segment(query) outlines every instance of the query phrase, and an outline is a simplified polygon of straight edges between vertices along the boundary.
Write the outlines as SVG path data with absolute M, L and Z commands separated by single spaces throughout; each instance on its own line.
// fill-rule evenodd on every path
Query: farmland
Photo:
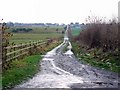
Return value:
M 56 26 L 52 27 L 54 26 L 50 27 L 32 27 L 28 26 L 30 27 L 15 27 L 11 28 L 8 30 L 6 31 L 11 32 L 12 32 L 13 36 L 9 38 L 10 44 L 14 42 L 15 44 L 26 43 L 30 41 L 45 40 L 45 39 L 54 38 L 58 38 L 63 37 L 62 31 L 64 31 L 63 27 L 57 26 L 59 27 Z M 29 32 L 20 32 L 14 33 L 11 31 L 17 28 L 29 28 L 33 30 Z
M 41 56 L 61 43 L 63 35 L 64 28 L 63 27 L 59 27 L 55 26 L 56 27 L 15 27 L 7 29 L 6 32 L 8 32 L 12 34 L 9 38 L 8 42 L 10 43 L 6 45 L 9 47 L 9 44 L 12 49 L 12 46 L 13 43 L 17 45 L 15 46 L 19 46 L 21 47 L 13 50 L 17 50 L 15 51 L 10 50 L 10 52 L 7 51 L 5 57 L 7 57 L 8 53 L 12 53 L 17 52 L 20 57 L 18 57 L 14 59 L 10 59 L 8 63 L 5 58 L 4 61 L 4 67 L 5 65 L 8 66 L 4 68 L 5 71 L 1 74 L 3 75 L 1 79 L 0 78 L 0 82 L 2 78 L 2 82 L 0 84 L 2 83 L 3 88 L 11 88 L 25 80 L 27 80 L 36 74 L 39 70 L 39 63 L 42 58 L 42 56 Z M 45 41 L 47 39 L 52 39 L 52 42 L 46 43 L 42 45 L 37 46 L 37 43 L 36 45 L 33 45 L 38 47 L 36 49 L 34 48 L 32 52 L 34 52 L 34 50 L 37 50 L 34 54 L 29 54 L 29 53 L 25 55 L 25 56 L 20 55 L 23 52 L 18 53 L 18 51 L 22 49 L 23 51 L 21 44 L 24 45 L 28 45 L 28 43 L 33 41 L 36 42 L 39 40 L 41 40 Z M 29 30 L 27 29 L 31 29 L 31 31 L 27 32 L 25 31 L 24 33 L 24 30 Z M 15 56 L 10 56 L 10 58 L 17 57 Z M 13 32 L 13 30 L 18 30 L 17 32 Z M 25 49 L 23 53 L 24 53 L 28 50 Z M 25 47 L 28 48 L 29 48 L 29 46 Z M 32 48 L 31 45 L 30 48 Z M 29 50 L 27 51 L 29 52 Z M 13 45 L 14 46 L 16 45 Z

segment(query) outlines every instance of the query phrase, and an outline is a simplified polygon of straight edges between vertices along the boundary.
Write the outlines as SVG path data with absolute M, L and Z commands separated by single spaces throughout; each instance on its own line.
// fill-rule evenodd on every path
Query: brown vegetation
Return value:
M 73 50 L 77 57 L 91 65 L 102 68 L 114 71 L 115 72 L 119 72 L 120 74 L 120 47 L 119 49 L 120 43 L 120 37 L 119 32 L 120 34 L 119 28 L 120 30 L 120 24 L 116 22 L 118 21 L 114 19 L 108 22 L 105 22 L 105 20 L 94 17 L 89 17 L 88 19 L 89 23 L 85 25 L 84 29 L 82 30 L 78 36 L 74 38 L 75 41 L 73 45 L 74 45 Z
M 97 18 L 93 18 L 89 17 L 88 19 L 89 23 L 87 24 L 86 25 L 85 31 L 84 29 L 76 39 L 80 42 L 80 43 L 85 45 L 89 47 L 90 48 L 100 48 L 104 51 L 102 52 L 113 51 L 118 50 L 118 42 L 119 42 L 118 40 L 120 37 L 118 37 L 118 24 L 120 28 L 120 23 L 119 25 L 115 19 L 114 19 L 109 22 L 110 23 L 106 23 L 101 19 Z

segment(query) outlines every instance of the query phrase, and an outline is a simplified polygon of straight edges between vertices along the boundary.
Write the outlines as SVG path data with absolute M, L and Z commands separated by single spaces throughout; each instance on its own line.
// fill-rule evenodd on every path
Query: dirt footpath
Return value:
M 64 54 L 62 51 L 66 44 L 67 43 L 69 43 L 70 46 L 70 42 L 68 41 L 69 42 L 64 42 L 60 45 L 49 52 L 45 55 L 40 64 L 40 72 L 37 74 L 31 79 L 25 82 L 20 85 L 19 85 L 14 88 L 117 88 L 118 86 L 118 75 L 115 73 L 108 71 L 103 70 L 93 67 L 86 65 L 81 62 L 78 61 L 75 57 L 70 47 Z

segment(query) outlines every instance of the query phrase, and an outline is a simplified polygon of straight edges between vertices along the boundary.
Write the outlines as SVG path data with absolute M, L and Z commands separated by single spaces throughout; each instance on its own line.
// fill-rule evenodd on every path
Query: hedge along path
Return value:
M 5 45 L 7 46 L 2 48 L 4 48 L 3 53 L 4 51 L 3 62 L 0 63 L 0 66 L 2 63 L 2 67 L 4 71 L 5 70 L 9 68 L 10 67 L 9 64 L 12 60 L 16 60 L 17 59 L 18 60 L 23 59 L 27 54 L 29 56 L 34 54 L 37 50 L 37 46 L 38 47 L 42 45 L 48 45 L 49 42 L 50 44 L 52 40 L 50 39 L 46 39 L 48 40 L 43 40 L 45 41 L 41 40 L 34 42 L 35 41 L 31 42 L 31 40 L 29 43 L 23 44 L 22 43 L 19 45 L 15 45 L 14 43 L 10 46 Z

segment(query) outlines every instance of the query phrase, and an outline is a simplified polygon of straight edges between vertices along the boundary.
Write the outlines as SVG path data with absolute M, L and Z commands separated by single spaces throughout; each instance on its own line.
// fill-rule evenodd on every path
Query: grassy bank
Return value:
M 5 89 L 11 88 L 15 86 L 16 85 L 17 85 L 26 80 L 27 80 L 32 77 L 38 72 L 40 67 L 39 68 L 40 63 L 39 63 L 41 59 L 41 55 L 42 55 L 49 51 L 61 43 L 61 41 L 55 40 L 48 45 L 44 45 L 37 48 L 38 52 L 37 50 L 36 55 L 28 56 L 21 60 L 13 60 L 10 64 L 10 68 L 4 72 L 2 74 L 2 87 Z
M 63 42 L 61 41 L 54 40 L 54 41 L 50 43 L 50 44 L 46 46 L 47 45 L 43 45 L 39 47 L 38 46 L 38 50 L 39 50 L 41 55 L 47 54 L 45 53 L 51 50 L 55 47 L 59 45 L 59 44 Z
M 2 78 L 2 86 L 5 90 L 5 88 L 10 88 L 20 83 L 24 80 L 28 80 L 27 79 L 32 77 L 34 74 L 38 72 L 39 68 L 39 61 L 41 60 L 41 56 L 39 55 L 34 55 L 27 57 L 22 60 L 17 61 L 19 60 L 12 61 L 10 65 L 11 67 L 11 68 L 7 70 L 4 72 L 3 71 Z
M 88 50 L 84 47 L 79 44 L 79 43 L 74 42 L 72 43 L 73 47 L 73 50 L 75 54 L 79 59 L 80 60 L 81 60 L 85 63 L 90 65 L 104 69 L 109 70 L 116 72 L 120 72 L 120 68 L 119 63 L 120 65 L 119 59 L 118 55 L 117 57 L 115 53 L 114 54 L 110 52 L 106 52 L 106 53 L 103 52 L 99 49 L 93 48 Z

